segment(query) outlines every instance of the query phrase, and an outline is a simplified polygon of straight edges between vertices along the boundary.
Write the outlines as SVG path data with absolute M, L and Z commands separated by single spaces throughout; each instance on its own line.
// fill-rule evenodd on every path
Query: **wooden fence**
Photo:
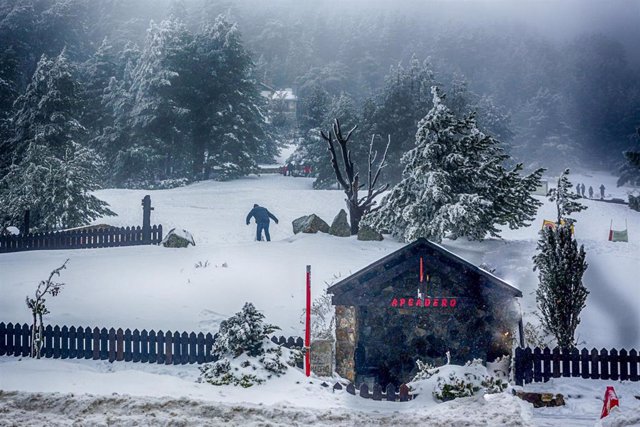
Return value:
M 155 225 L 146 229 L 140 226 L 134 227 L 114 227 L 94 229 L 70 230 L 66 231 L 38 233 L 14 236 L 0 236 L 0 253 L 34 250 L 73 249 L 114 247 L 153 244 L 159 244 L 162 240 L 162 225 Z
M 85 359 L 150 363 L 173 365 L 199 363 L 206 363 L 214 361 L 211 351 L 215 338 L 211 333 L 179 332 L 146 330 L 114 329 L 82 327 L 53 326 L 49 325 L 44 330 L 44 341 L 41 353 L 42 357 L 59 359 Z M 0 355 L 28 356 L 30 352 L 31 336 L 31 326 L 27 324 L 0 323 Z M 282 337 L 271 337 L 274 343 L 290 348 L 303 346 L 303 340 L 299 337 Z
M 550 378 L 567 377 L 579 377 L 589 379 L 640 381 L 640 357 L 635 349 L 628 351 L 624 349 L 619 350 L 613 349 L 609 350 L 603 349 L 599 351 L 594 348 L 590 351 L 585 348 L 581 350 L 575 349 L 546 348 L 542 349 L 537 348 L 517 348 L 515 352 L 515 380 L 518 385 L 534 382 L 547 382 Z
M 82 327 L 53 326 L 49 325 L 44 330 L 44 341 L 41 353 L 43 358 L 66 359 L 84 359 L 164 364 L 169 365 L 201 364 L 215 361 L 211 352 L 216 336 L 211 334 L 163 331 L 131 330 Z M 27 324 L 0 323 L 0 356 L 28 357 L 30 353 L 31 335 L 31 326 Z M 407 385 L 403 384 L 397 389 L 391 383 L 384 389 L 375 383 L 370 392 L 368 384 L 362 384 L 358 389 L 351 383 L 344 385 L 338 382 L 333 385 L 334 392 L 345 389 L 348 393 L 368 399 L 405 402 L 414 398 Z M 302 349 L 304 343 L 301 337 L 272 336 L 271 341 L 284 347 Z M 302 369 L 302 360 L 297 366 Z
M 410 389 L 406 384 L 402 384 L 396 392 L 396 387 L 392 384 L 388 384 L 384 390 L 379 384 L 374 384 L 370 392 L 368 384 L 362 384 L 358 390 L 351 382 L 346 387 L 347 392 L 353 395 L 357 395 L 364 398 L 380 401 L 380 400 L 405 402 L 414 399 L 417 395 L 410 394 Z M 333 391 L 342 390 L 345 386 L 337 382 L 333 387 Z

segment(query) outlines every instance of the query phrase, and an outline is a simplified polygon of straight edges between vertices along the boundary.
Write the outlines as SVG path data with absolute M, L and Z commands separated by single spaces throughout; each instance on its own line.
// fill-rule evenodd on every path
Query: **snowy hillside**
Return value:
M 67 284 L 60 296 L 47 301 L 52 313 L 45 320 L 51 324 L 195 331 L 216 331 L 220 321 L 238 311 L 245 301 L 251 301 L 266 314 L 266 321 L 280 326 L 284 335 L 301 335 L 305 264 L 312 264 L 313 295 L 317 298 L 334 279 L 347 276 L 403 245 L 390 239 L 378 243 L 321 235 L 293 235 L 291 221 L 304 214 L 316 213 L 329 222 L 344 205 L 342 192 L 311 190 L 312 179 L 266 176 L 227 182 L 204 182 L 182 188 L 155 191 L 103 190 L 98 193 L 120 216 L 96 221 L 119 225 L 141 224 L 140 199 L 150 193 L 153 206 L 152 223 L 161 223 L 167 230 L 175 226 L 192 232 L 198 246 L 180 250 L 151 246 L 65 251 L 38 251 L 0 255 L 1 321 L 28 322 L 30 318 L 23 300 L 48 273 L 69 257 L 69 267 L 60 278 Z M 196 366 L 167 367 L 143 364 L 61 360 L 24 360 L 7 356 L 0 359 L 0 389 L 21 391 L 3 394 L 0 407 L 13 422 L 19 422 L 21 413 L 35 398 L 43 411 L 30 422 L 52 424 L 66 418 L 89 423 L 100 419 L 106 410 L 118 424 L 148 423 L 157 418 L 189 423 L 215 422 L 239 425 L 249 419 L 258 424 L 275 417 L 280 426 L 309 421 L 319 425 L 351 424 L 361 422 L 378 425 L 407 423 L 394 403 L 367 401 L 344 394 L 335 395 L 314 381 L 308 382 L 299 371 L 250 390 L 230 387 L 216 388 L 194 382 L 198 374 Z M 579 340 L 589 347 L 639 347 L 640 295 L 636 290 L 640 250 L 637 240 L 640 216 L 624 206 L 586 200 L 589 209 L 576 215 L 578 240 L 586 246 L 589 265 L 584 282 L 591 292 L 578 329 Z M 531 413 L 531 408 L 508 394 L 481 400 L 471 398 L 436 406 L 427 396 L 401 408 L 438 426 L 472 420 L 475 425 L 547 425 L 594 425 L 603 383 L 571 379 L 556 383 L 555 390 L 575 395 L 569 408 Z M 531 263 L 542 218 L 554 218 L 553 206 L 546 201 L 532 227 L 504 232 L 504 239 L 481 242 L 445 241 L 443 245 L 475 263 L 486 263 L 496 268 L 496 274 L 523 290 L 522 307 L 526 321 L 534 321 L 536 277 Z M 255 224 L 245 225 L 245 216 L 255 202 L 269 208 L 281 221 L 271 226 L 272 242 L 254 242 Z M 627 219 L 631 243 L 613 243 L 606 241 L 610 220 L 620 227 Z M 629 417 L 637 406 L 631 395 L 638 394 L 636 384 L 616 385 L 626 408 L 621 417 Z M 612 177 L 573 177 L 575 181 L 602 182 L 621 197 L 627 189 L 615 189 Z M 212 413 L 209 401 L 215 401 L 218 409 Z M 178 409 L 188 402 L 189 412 Z M 106 396 L 96 399 L 84 393 Z M 23 392 L 46 392 L 36 396 Z M 547 391 L 543 384 L 534 388 Z
M 336 191 L 316 191 L 311 189 L 311 179 L 276 176 L 262 176 L 227 182 L 203 182 L 186 187 L 160 191 L 102 190 L 98 195 L 109 203 L 119 217 L 96 221 L 119 226 L 141 224 L 140 199 L 150 193 L 153 206 L 152 223 L 161 223 L 166 231 L 174 227 L 184 228 L 194 235 L 197 246 L 186 249 L 170 249 L 152 246 L 62 251 L 38 251 L 0 255 L 2 276 L 0 308 L 3 322 L 29 322 L 29 313 L 24 306 L 24 297 L 55 267 L 70 257 L 68 269 L 63 272 L 62 279 L 67 285 L 60 296 L 49 301 L 52 314 L 47 319 L 53 324 L 196 331 L 215 331 L 219 321 L 238 311 L 245 301 L 251 301 L 265 313 L 268 321 L 280 326 L 284 335 L 302 335 L 301 315 L 304 304 L 305 265 L 312 265 L 313 295 L 318 296 L 336 277 L 345 277 L 403 245 L 390 239 L 380 242 L 361 242 L 353 238 L 339 238 L 326 235 L 293 235 L 291 221 L 301 215 L 316 213 L 329 222 L 344 205 L 342 192 Z M 640 324 L 640 293 L 635 291 L 640 255 L 640 216 L 623 205 L 586 201 L 589 209 L 576 215 L 578 241 L 585 245 L 589 266 L 584 281 L 591 293 L 578 330 L 579 341 L 590 347 L 640 347 L 640 333 L 634 325 Z M 536 277 L 531 260 L 542 218 L 554 218 L 554 206 L 545 201 L 533 226 L 503 233 L 504 240 L 490 240 L 482 242 L 444 241 L 446 247 L 477 264 L 484 262 L 496 268 L 496 274 L 521 289 L 525 295 L 521 304 L 526 320 L 534 322 Z M 266 206 L 279 218 L 280 223 L 271 225 L 272 242 L 254 242 L 255 225 L 246 226 L 244 218 L 254 203 Z M 631 243 L 613 243 L 606 240 L 611 219 L 619 227 L 628 221 Z M 574 181 L 601 182 L 621 196 L 626 189 L 615 189 L 612 177 L 576 177 Z M 200 269 L 195 264 L 208 262 L 209 266 Z

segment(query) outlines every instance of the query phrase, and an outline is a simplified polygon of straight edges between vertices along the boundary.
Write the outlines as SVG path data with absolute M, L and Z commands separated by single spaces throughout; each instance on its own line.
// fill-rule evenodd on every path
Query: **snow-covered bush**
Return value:
M 441 376 L 437 378 L 437 382 L 432 394 L 438 401 L 447 401 L 462 397 L 468 397 L 480 394 L 489 394 L 500 393 L 506 389 L 507 383 L 503 380 L 487 374 L 485 369 L 482 365 L 482 360 L 476 359 L 467 363 L 460 372 L 452 371 L 445 377 Z
M 215 385 L 225 385 L 229 384 L 246 387 L 262 383 L 274 376 L 279 376 L 285 373 L 289 366 L 295 366 L 295 360 L 298 352 L 281 347 L 275 344 L 267 336 L 280 328 L 263 322 L 264 315 L 258 312 L 252 303 L 246 303 L 241 311 L 221 323 L 219 330 L 212 349 L 212 354 L 217 361 L 200 366 L 201 375 L 198 381 L 205 382 Z
M 505 390 L 508 382 L 498 377 L 490 374 L 480 359 L 476 359 L 462 366 L 448 364 L 437 367 L 417 360 L 418 371 L 409 385 L 414 394 L 423 395 L 430 393 L 436 401 L 446 401 L 461 397 L 469 397 L 477 395 L 499 393 Z
M 433 364 L 423 362 L 420 360 L 416 360 L 416 364 L 418 369 L 418 371 L 411 381 L 413 382 L 416 381 L 425 380 L 440 372 Z

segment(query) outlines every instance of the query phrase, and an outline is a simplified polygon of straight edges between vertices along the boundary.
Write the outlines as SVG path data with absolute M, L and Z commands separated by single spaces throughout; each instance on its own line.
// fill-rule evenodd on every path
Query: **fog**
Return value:
M 475 113 L 479 128 L 500 140 L 514 160 L 529 168 L 544 167 L 553 172 L 569 167 L 605 169 L 617 174 L 623 151 L 638 145 L 636 130 L 640 122 L 640 0 L 599 1 L 417 0 L 148 0 L 122 1 L 74 0 L 0 0 L 0 63 L 1 92 L 0 119 L 15 116 L 14 101 L 25 91 L 43 54 L 51 58 L 65 52 L 85 93 L 95 97 L 84 100 L 82 123 L 89 130 L 87 140 L 110 162 L 121 159 L 130 142 L 140 121 L 131 111 L 114 110 L 114 106 L 128 106 L 144 97 L 136 92 L 145 87 L 145 70 L 168 73 L 176 94 L 162 94 L 163 102 L 184 106 L 174 111 L 194 111 L 188 93 L 220 94 L 212 81 L 208 89 L 187 87 L 186 79 L 196 79 L 195 52 L 206 52 L 205 39 L 221 35 L 211 30 L 221 16 L 237 44 L 235 52 L 250 59 L 228 73 L 250 73 L 254 91 L 291 88 L 298 101 L 294 115 L 276 111 L 267 126 L 242 127 L 249 137 L 268 142 L 252 149 L 251 157 L 266 162 L 287 142 L 300 145 L 293 158 L 313 163 L 322 156 L 314 142 L 318 128 L 326 128 L 335 117 L 360 126 L 360 141 L 365 148 L 371 134 L 391 135 L 389 177 L 396 180 L 401 172 L 400 158 L 414 143 L 417 123 L 431 109 L 430 86 L 440 86 L 457 116 Z M 162 175 L 183 177 L 191 167 L 197 170 L 214 148 L 194 137 L 195 129 L 166 129 L 150 138 L 150 127 L 136 131 L 148 138 L 151 152 L 162 140 L 163 152 L 151 158 L 165 158 Z M 200 158 L 196 161 L 180 151 L 195 144 Z M 121 103 L 107 96 L 105 88 L 120 91 Z M 220 72 L 211 61 L 212 71 L 197 78 L 208 79 Z M 159 123 L 181 122 L 180 118 L 169 116 Z M 106 180 L 123 186 L 128 178 Z M 119 129 L 116 135 L 104 135 L 105 130 Z

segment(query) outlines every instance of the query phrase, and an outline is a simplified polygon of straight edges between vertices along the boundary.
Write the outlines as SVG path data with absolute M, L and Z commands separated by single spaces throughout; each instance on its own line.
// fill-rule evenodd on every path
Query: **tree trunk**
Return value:
M 31 340 L 30 357 L 33 357 L 32 358 L 36 356 L 36 339 L 37 317 L 35 311 L 33 314 L 33 321 L 31 335 Z
M 359 230 L 359 224 L 361 220 L 362 216 L 362 212 L 358 206 L 354 206 L 351 202 L 346 205 L 348 206 L 349 216 L 351 235 L 357 235 Z
M 42 314 L 39 314 L 39 323 L 38 327 L 39 333 L 38 332 L 39 337 L 36 348 L 36 358 L 39 359 L 41 358 L 41 350 L 43 343 L 43 325 Z
M 193 138 L 192 155 L 192 172 L 194 180 L 201 180 L 203 175 L 204 158 L 205 144 L 205 139 L 202 133 L 198 132 L 194 132 Z

